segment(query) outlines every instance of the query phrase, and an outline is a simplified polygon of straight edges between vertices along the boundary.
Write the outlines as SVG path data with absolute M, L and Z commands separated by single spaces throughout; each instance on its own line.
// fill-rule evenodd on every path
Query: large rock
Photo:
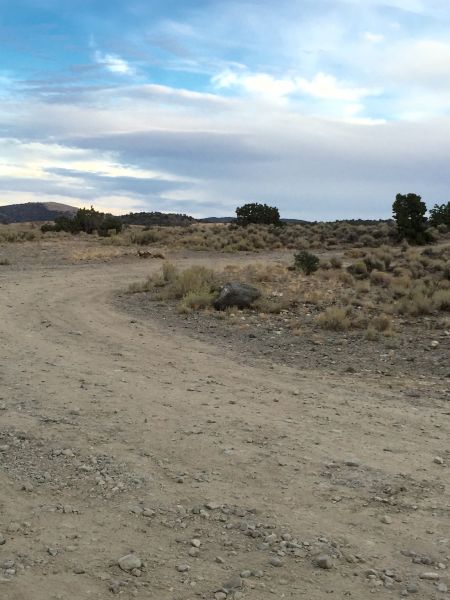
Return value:
M 214 303 L 214 307 L 218 310 L 223 310 L 228 307 L 249 308 L 261 295 L 260 291 L 254 287 L 244 283 L 235 282 L 231 282 L 224 285 Z

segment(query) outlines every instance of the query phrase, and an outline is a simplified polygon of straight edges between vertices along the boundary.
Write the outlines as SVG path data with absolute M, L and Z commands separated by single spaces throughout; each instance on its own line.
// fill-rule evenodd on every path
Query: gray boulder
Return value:
M 235 282 L 231 282 L 226 284 L 222 287 L 218 296 L 214 302 L 214 307 L 218 310 L 223 310 L 228 307 L 248 308 L 258 299 L 260 298 L 261 294 L 259 290 L 254 287 L 244 283 Z

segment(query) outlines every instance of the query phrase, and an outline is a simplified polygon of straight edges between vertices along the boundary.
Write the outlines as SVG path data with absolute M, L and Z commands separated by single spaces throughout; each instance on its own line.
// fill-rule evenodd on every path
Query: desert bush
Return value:
M 177 307 L 178 312 L 186 314 L 187 313 L 207 308 L 211 306 L 215 297 L 214 293 L 210 291 L 205 290 L 203 291 L 192 291 L 185 294 L 179 303 Z
M 391 275 L 382 271 L 373 270 L 370 274 L 370 280 L 371 284 L 384 287 L 389 287 L 392 279 Z
M 269 206 L 265 204 L 253 203 L 249 203 L 237 208 L 236 213 L 237 217 L 236 224 L 242 226 L 247 226 L 251 224 L 280 225 L 282 224 L 279 213 L 278 208 Z
M 345 309 L 336 307 L 330 307 L 320 314 L 316 319 L 317 324 L 323 329 L 335 331 L 345 331 L 349 329 L 351 324 L 350 320 L 347 315 L 347 311 Z
M 397 306 L 397 311 L 399 314 L 415 316 L 420 316 L 432 314 L 435 306 L 431 297 L 422 291 L 418 290 L 412 292 L 400 300 Z
M 348 272 L 355 277 L 360 279 L 365 278 L 367 278 L 369 274 L 368 271 L 366 263 L 362 260 L 354 263 L 348 266 L 347 269 Z
M 433 295 L 433 304 L 437 310 L 446 311 L 450 311 L 450 290 L 444 289 L 436 291 Z
M 130 237 L 130 242 L 134 244 L 141 245 L 148 245 L 159 242 L 161 238 L 158 232 L 150 229 L 146 229 L 148 230 L 136 231 L 131 232 Z
M 305 275 L 309 275 L 318 270 L 320 261 L 317 256 L 307 251 L 302 251 L 294 256 L 294 268 L 303 271 Z
M 382 313 L 382 314 L 376 316 L 371 319 L 371 326 L 378 332 L 384 332 L 392 328 L 392 320 L 390 316 L 386 314 Z
M 342 268 L 342 260 L 340 257 L 336 256 L 332 256 L 330 259 L 330 264 L 333 269 L 338 269 Z

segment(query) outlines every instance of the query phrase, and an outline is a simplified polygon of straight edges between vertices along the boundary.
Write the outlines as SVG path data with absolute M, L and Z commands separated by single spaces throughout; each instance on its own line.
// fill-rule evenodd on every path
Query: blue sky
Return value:
M 444 0 L 333 0 L 227 1 L 77 0 L 0 0 L 0 204 L 33 201 L 57 201 L 79 206 L 91 205 L 117 213 L 144 210 L 185 212 L 197 216 L 232 214 L 236 206 L 254 200 L 277 205 L 284 216 L 314 219 L 389 217 L 396 192 L 419 192 L 429 205 L 448 201 L 450 181 L 450 5 Z

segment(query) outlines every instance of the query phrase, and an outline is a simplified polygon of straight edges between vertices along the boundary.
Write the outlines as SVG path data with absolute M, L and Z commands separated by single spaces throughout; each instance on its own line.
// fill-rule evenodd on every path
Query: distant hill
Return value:
M 35 202 L 37 203 L 30 202 L 30 203 L 6 205 L 7 206 L 0 206 L 0 222 L 4 224 L 37 221 L 51 221 L 62 215 L 70 216 L 71 214 L 75 214 L 78 209 L 69 205 L 53 202 L 43 203 Z

